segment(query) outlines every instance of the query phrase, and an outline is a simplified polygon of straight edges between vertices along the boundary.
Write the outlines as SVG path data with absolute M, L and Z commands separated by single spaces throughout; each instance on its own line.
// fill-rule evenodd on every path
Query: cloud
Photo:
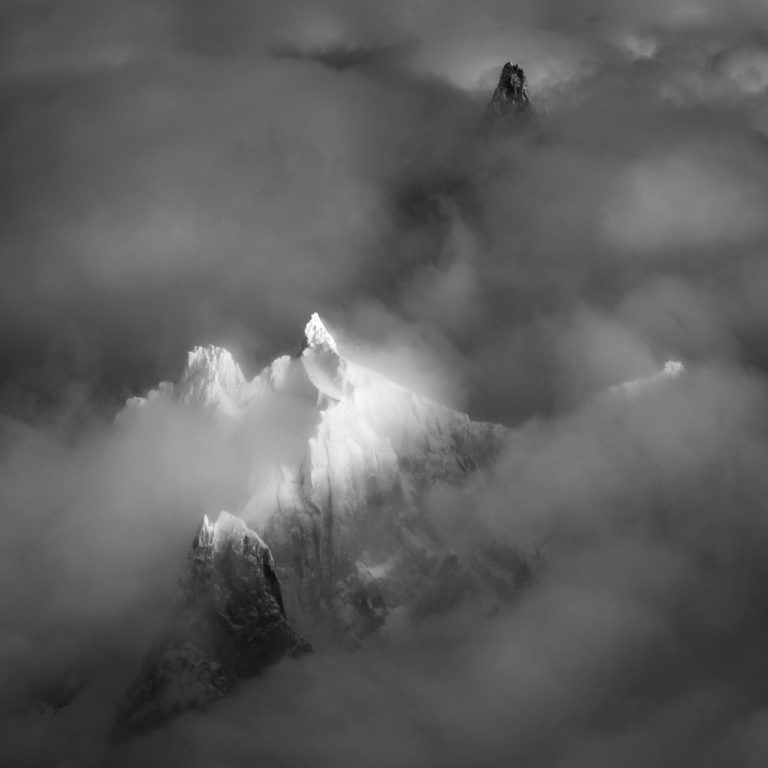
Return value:
M 605 233 L 611 243 L 643 254 L 676 249 L 705 248 L 723 241 L 730 242 L 753 238 L 764 232 L 763 212 L 765 203 L 761 187 L 751 188 L 742 177 L 735 179 L 715 168 L 707 168 L 708 162 L 698 158 L 675 155 L 654 160 L 646 160 L 627 174 L 615 193 L 613 206 L 606 212 Z

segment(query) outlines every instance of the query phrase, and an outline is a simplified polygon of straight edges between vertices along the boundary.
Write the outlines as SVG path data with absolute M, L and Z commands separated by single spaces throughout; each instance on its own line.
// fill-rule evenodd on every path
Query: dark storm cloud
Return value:
M 6 719 L 3 740 L 16 754 L 103 764 L 246 764 L 485 765 L 764 765 L 766 758 L 765 498 L 768 245 L 768 18 L 763 0 L 643 2 L 298 2 L 75 2 L 62 6 L 42 0 L 2 3 L 0 164 L 2 176 L 0 324 L 4 411 L 35 412 L 36 427 L 6 419 L 1 444 L 3 615 L 0 649 L 9 700 L 34 692 L 59 675 L 137 650 L 165 608 L 189 531 L 201 513 L 236 497 L 238 469 L 276 444 L 286 413 L 233 443 L 172 409 L 155 422 L 106 427 L 90 414 L 96 403 L 175 374 L 192 343 L 224 342 L 252 369 L 296 344 L 310 311 L 325 311 L 351 356 L 478 417 L 519 424 L 498 466 L 464 492 L 435 489 L 432 514 L 449 518 L 474 509 L 518 546 L 543 547 L 547 566 L 526 596 L 495 618 L 460 613 L 354 655 L 322 654 L 279 667 L 218 706 L 115 753 L 106 744 L 109 706 L 120 686 L 105 682 L 51 720 Z M 481 115 L 501 65 L 510 58 L 525 66 L 538 114 L 524 127 L 484 125 Z M 684 359 L 693 372 L 683 385 L 625 407 L 593 399 L 610 384 L 655 372 L 667 358 Z M 130 634 L 120 634 L 127 614 L 138 617 Z

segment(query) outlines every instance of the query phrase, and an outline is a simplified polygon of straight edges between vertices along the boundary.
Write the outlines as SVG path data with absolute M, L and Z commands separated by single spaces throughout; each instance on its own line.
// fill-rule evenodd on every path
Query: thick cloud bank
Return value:
M 760 0 L 644 2 L 412 2 L 136 2 L 47 2 L 3 2 L 0 248 L 4 278 L 0 283 L 0 511 L 2 746 L 12 765 L 318 765 L 763 766 L 768 760 L 768 627 L 767 574 L 768 350 L 768 13 Z M 300 330 L 313 309 L 328 314 L 349 356 L 473 415 L 516 427 L 497 465 L 463 489 L 434 489 L 431 515 L 484 515 L 500 536 L 538 553 L 544 565 L 528 591 L 492 617 L 472 607 L 381 638 L 352 654 L 329 650 L 279 665 L 213 708 L 130 744 L 109 743 L 110 709 L 124 682 L 117 671 L 104 676 L 55 716 L 30 717 L 23 706 L 99 670 L 129 668 L 169 607 L 181 558 L 200 515 L 240 498 L 240 482 L 268 451 L 292 452 L 303 412 L 264 414 L 235 436 L 172 405 L 147 418 L 111 423 L 114 404 L 163 378 L 174 378 L 193 343 L 222 342 L 252 370 L 300 342 Z M 482 114 L 501 65 L 510 59 L 524 65 L 537 114 L 524 126 L 484 123 Z M 690 374 L 631 401 L 599 395 L 614 383 L 654 373 L 668 358 L 685 360 Z

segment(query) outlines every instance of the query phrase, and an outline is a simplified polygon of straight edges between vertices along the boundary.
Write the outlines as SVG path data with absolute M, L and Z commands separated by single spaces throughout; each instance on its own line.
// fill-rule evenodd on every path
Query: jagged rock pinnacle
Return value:
M 237 680 L 256 674 L 286 656 L 297 656 L 312 649 L 293 629 L 286 619 L 280 585 L 271 551 L 259 536 L 239 518 L 222 511 L 214 524 L 205 516 L 189 551 L 181 579 L 176 611 L 165 635 L 149 655 L 117 718 L 116 735 L 125 735 L 153 728 L 189 709 L 201 708 L 224 695 Z
M 327 348 L 334 352 L 337 352 L 336 342 L 324 325 L 321 319 L 317 313 L 313 313 L 305 328 L 303 348 L 318 349 Z
M 513 110 L 518 111 L 527 110 L 531 105 L 526 78 L 522 67 L 508 61 L 502 69 L 499 81 L 488 107 L 488 113 L 494 117 L 500 117 Z
M 213 404 L 224 405 L 241 390 L 246 380 L 240 368 L 230 353 L 224 348 L 211 345 L 203 347 L 197 346 L 189 352 L 187 366 L 178 385 L 177 394 L 179 401 L 188 405 L 206 405 Z

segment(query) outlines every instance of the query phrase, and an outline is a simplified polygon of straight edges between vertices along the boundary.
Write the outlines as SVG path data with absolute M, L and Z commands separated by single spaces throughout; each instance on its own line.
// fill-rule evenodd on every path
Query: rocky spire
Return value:
M 244 375 L 232 356 L 226 349 L 211 345 L 206 347 L 196 346 L 189 352 L 187 366 L 183 373 L 177 388 L 177 396 L 180 402 L 186 405 L 213 406 L 229 410 L 246 382 Z
M 305 328 L 304 336 L 303 349 L 323 349 L 338 352 L 337 347 L 334 339 L 323 323 L 319 315 L 316 312 L 311 315 L 310 319 Z
M 524 111 L 532 107 L 528 92 L 527 81 L 522 67 L 508 61 L 502 69 L 499 81 L 487 109 L 489 114 L 493 117 L 500 117 L 512 111 Z
M 205 517 L 190 548 L 181 580 L 176 610 L 168 630 L 148 657 L 117 718 L 116 735 L 125 735 L 150 729 L 189 709 L 201 708 L 224 695 L 239 679 L 254 675 L 286 656 L 296 656 L 311 650 L 309 645 L 296 633 L 286 619 L 280 586 L 271 552 L 261 538 L 240 519 L 222 511 L 215 524 Z

